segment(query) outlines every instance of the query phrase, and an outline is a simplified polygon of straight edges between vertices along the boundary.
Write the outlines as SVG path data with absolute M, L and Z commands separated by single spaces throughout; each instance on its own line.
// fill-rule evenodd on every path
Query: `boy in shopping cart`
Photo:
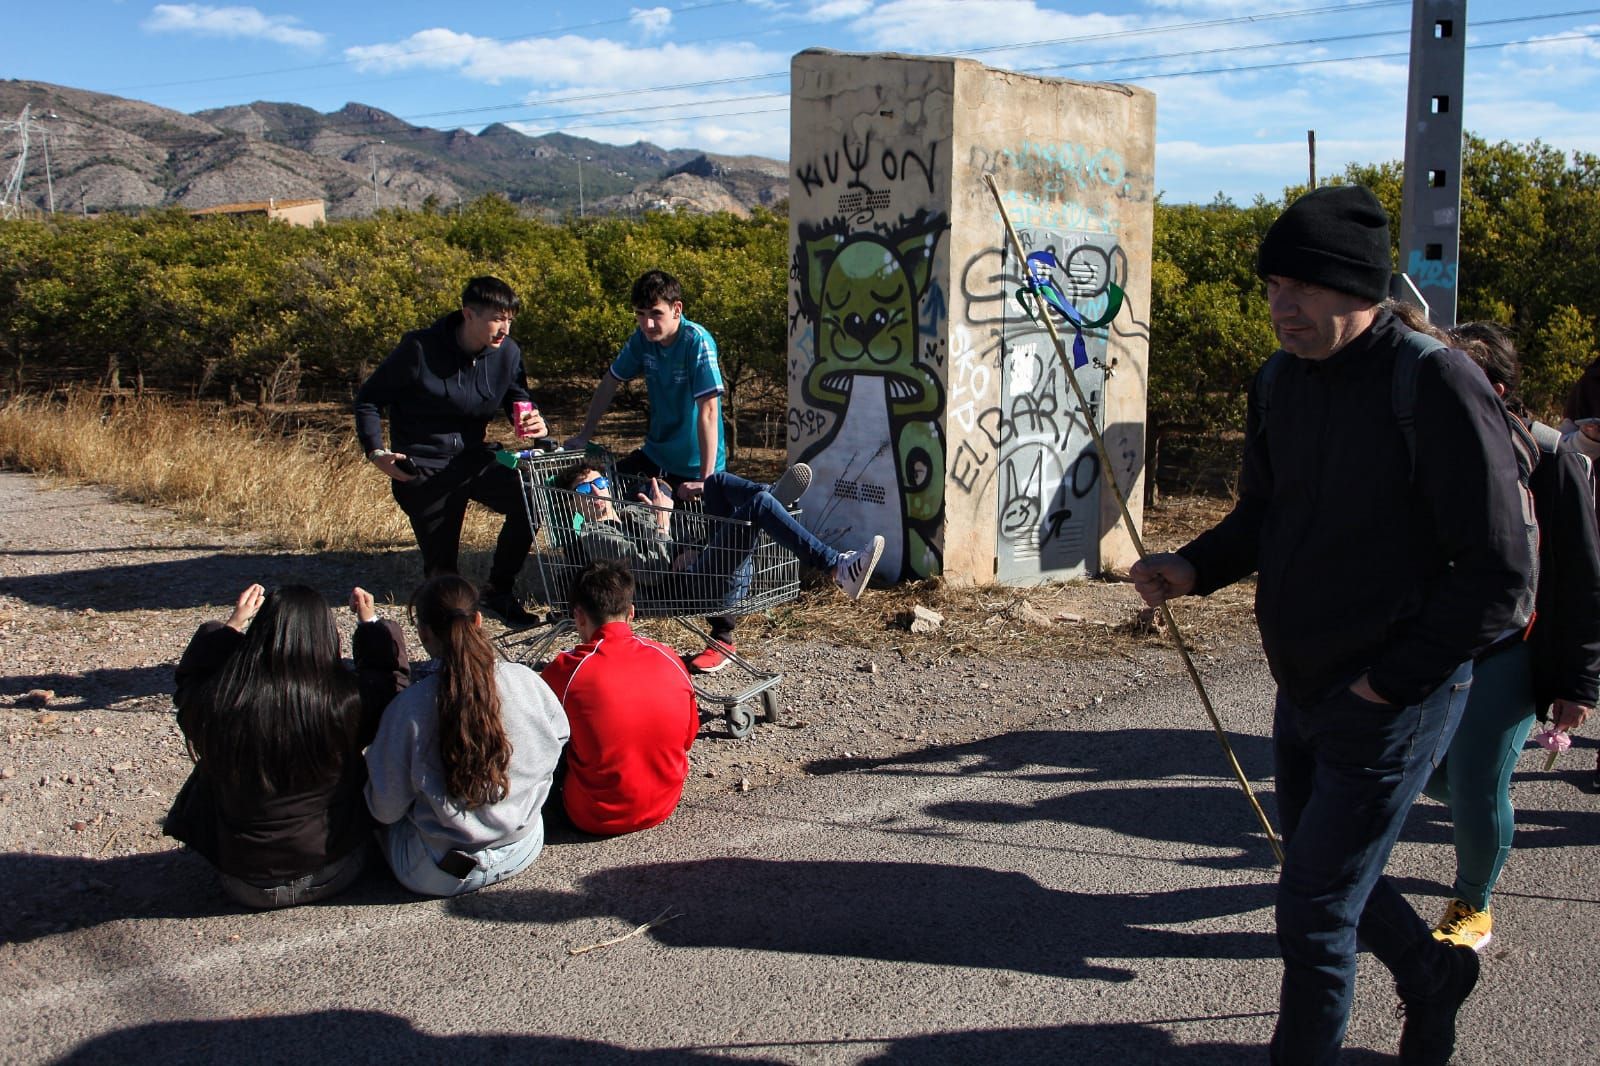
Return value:
M 716 344 L 709 330 L 684 316 L 681 284 L 669 273 L 651 269 L 636 279 L 630 295 L 637 325 L 599 382 L 581 429 L 563 445 L 567 450 L 581 449 L 589 442 L 621 385 L 642 376 L 649 394 L 649 419 L 644 444 L 618 461 L 616 471 L 624 476 L 660 478 L 669 484 L 676 499 L 684 502 L 703 494 L 707 480 L 726 465 L 720 399 L 724 390 Z M 735 616 L 717 615 L 707 618 L 712 642 L 687 662 L 695 673 L 714 673 L 729 662 L 725 652 L 734 650 Z
M 809 566 L 830 571 L 836 584 L 853 600 L 861 595 L 883 551 L 884 538 L 877 534 L 859 549 L 841 551 L 819 540 L 790 514 L 788 509 L 811 482 L 811 470 L 803 463 L 794 465 L 773 485 L 759 483 L 719 470 L 704 481 L 704 523 L 684 522 L 686 528 L 698 525 L 705 538 L 675 536 L 672 525 L 675 503 L 667 482 L 651 477 L 635 502 L 618 505 L 602 462 L 586 458 L 559 474 L 553 487 L 571 492 L 574 507 L 582 520 L 571 548 L 585 561 L 608 560 L 628 564 L 639 587 L 656 598 L 684 599 L 686 611 L 697 607 L 709 610 L 732 607 L 748 588 L 750 563 L 761 532 Z

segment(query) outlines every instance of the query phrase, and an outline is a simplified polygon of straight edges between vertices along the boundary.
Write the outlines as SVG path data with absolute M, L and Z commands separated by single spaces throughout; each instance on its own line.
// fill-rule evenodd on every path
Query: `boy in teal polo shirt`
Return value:
M 650 270 L 634 283 L 631 295 L 637 325 L 597 387 L 582 429 L 563 446 L 579 450 L 588 443 L 621 384 L 643 375 L 649 397 L 649 419 L 645 443 L 617 463 L 618 473 L 666 479 L 680 500 L 701 495 L 706 477 L 726 467 L 720 398 L 724 390 L 715 342 L 708 330 L 684 317 L 681 285 L 665 271 Z M 707 673 L 720 669 L 728 662 L 723 649 L 733 650 L 734 618 L 723 616 L 708 618 L 713 643 L 688 661 L 691 671 Z

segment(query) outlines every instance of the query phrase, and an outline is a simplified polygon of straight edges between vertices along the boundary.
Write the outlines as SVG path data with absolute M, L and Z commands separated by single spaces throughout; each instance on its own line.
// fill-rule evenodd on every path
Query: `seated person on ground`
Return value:
M 792 465 L 774 486 L 753 482 L 721 470 L 710 475 L 704 482 L 704 514 L 720 520 L 711 523 L 711 541 L 703 545 L 675 545 L 670 535 L 673 496 L 664 483 L 652 478 L 638 505 L 614 506 L 609 480 L 593 460 L 583 460 L 556 477 L 556 487 L 579 493 L 577 504 L 583 519 L 575 546 L 588 559 L 605 559 L 628 563 L 640 585 L 658 584 L 667 568 L 691 577 L 714 578 L 716 587 L 702 589 L 699 594 L 718 600 L 748 581 L 749 560 L 761 531 L 808 566 L 831 571 L 835 581 L 852 600 L 859 597 L 882 553 L 883 537 L 875 535 L 858 550 L 840 551 L 820 541 L 787 510 L 811 482 L 811 470 L 804 463 Z
M 268 594 L 254 583 L 241 593 L 227 621 L 203 623 L 178 663 L 174 698 L 179 726 L 197 763 L 166 818 L 165 832 L 193 848 L 218 870 L 223 890 L 236 901 L 252 907 L 275 908 L 324 899 L 352 884 L 367 862 L 372 824 L 361 795 L 367 772 L 361 755 L 390 699 L 410 679 L 403 635 L 395 622 L 377 620 L 371 595 L 357 587 L 349 601 L 360 622 L 352 639 L 356 671 L 344 667 L 334 616 L 318 591 L 291 584 Z
M 411 610 L 417 636 L 435 664 L 388 706 L 366 755 L 369 776 L 365 797 L 374 818 L 383 825 L 378 842 L 397 879 L 411 891 L 430 896 L 458 896 L 515 875 L 537 858 L 544 840 L 542 811 L 568 730 L 565 714 L 548 686 L 529 667 L 500 660 L 483 630 L 478 589 L 458 575 L 444 574 L 427 581 L 412 597 Z
M 700 725 L 696 699 L 683 663 L 674 650 L 632 631 L 634 579 L 626 567 L 616 562 L 595 562 L 583 570 L 572 583 L 569 600 L 581 644 L 557 657 L 540 675 L 563 703 L 571 729 L 558 791 L 566 814 L 578 829 L 597 835 L 614 835 L 645 829 L 665 821 L 679 803 L 688 771 L 688 753 Z

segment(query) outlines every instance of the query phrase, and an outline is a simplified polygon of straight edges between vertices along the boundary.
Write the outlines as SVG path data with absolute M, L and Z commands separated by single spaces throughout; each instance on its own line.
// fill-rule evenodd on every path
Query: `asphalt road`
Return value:
M 875 763 L 835 761 L 787 784 L 695 802 L 655 831 L 605 842 L 557 836 L 523 876 L 460 901 L 417 900 L 378 876 L 325 905 L 264 914 L 240 914 L 223 903 L 203 862 L 177 851 L 97 860 L 16 854 L 0 857 L 18 896 L 0 905 L 58 909 L 60 928 L 0 947 L 4 994 L 0 1059 L 15 1062 L 412 1062 L 1149 1063 L 1264 1062 L 1280 974 L 1272 931 L 1273 858 L 1181 677 L 1171 677 L 1030 731 Z M 1587 740 L 1548 775 L 1540 752 L 1525 753 L 1515 788 L 1521 838 L 1496 895 L 1496 937 L 1462 1027 L 1460 1064 L 1600 1063 L 1600 998 L 1595 995 L 1600 797 L 1585 788 L 1595 752 Z M 1213 683 L 1243 765 L 1271 811 L 1264 668 L 1248 661 L 1219 667 Z M 1441 808 L 1421 803 L 1389 868 L 1430 919 L 1441 907 L 1453 865 Z M 1398 1039 L 1392 986 L 1376 962 L 1364 955 L 1345 1062 L 1388 1061 Z M 661 920 L 629 940 L 573 952 Z

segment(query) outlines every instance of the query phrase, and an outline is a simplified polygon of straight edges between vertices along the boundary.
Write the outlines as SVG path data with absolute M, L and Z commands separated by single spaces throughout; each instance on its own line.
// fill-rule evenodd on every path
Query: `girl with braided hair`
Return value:
M 410 611 L 419 639 L 433 661 L 419 669 L 414 684 L 389 705 L 366 756 L 369 774 L 366 796 L 372 814 L 384 827 L 379 834 L 383 852 L 397 879 L 410 890 L 432 896 L 458 896 L 515 875 L 536 859 L 544 840 L 541 813 L 569 727 L 560 703 L 534 670 L 500 660 L 483 631 L 477 589 L 461 577 L 447 573 L 424 583 L 413 596 Z

